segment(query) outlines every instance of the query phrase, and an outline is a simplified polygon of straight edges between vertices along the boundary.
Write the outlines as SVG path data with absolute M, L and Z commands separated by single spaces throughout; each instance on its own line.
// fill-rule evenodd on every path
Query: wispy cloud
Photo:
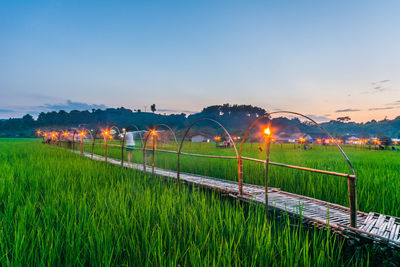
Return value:
M 391 89 L 388 87 L 388 83 L 391 81 L 387 79 L 379 81 L 371 83 L 372 87 L 372 89 L 368 91 L 362 93 L 365 93 L 363 94 L 374 93 L 380 93 Z
M 308 118 L 309 117 L 317 122 L 326 122 L 331 120 L 331 119 L 325 116 L 316 115 L 312 114 L 307 114 Z
M 10 113 L 14 112 L 14 110 L 8 109 L 0 109 L 0 113 Z
M 378 107 L 374 108 L 370 108 L 367 110 L 372 111 L 385 110 L 389 110 L 397 108 L 395 107 Z
M 15 117 L 13 118 L 21 117 L 26 114 L 30 114 L 36 116 L 40 114 L 40 112 L 44 112 L 64 110 L 68 112 L 72 110 L 79 110 L 104 109 L 108 107 L 101 104 L 99 105 L 95 104 L 91 104 L 80 102 L 74 102 L 68 99 L 65 103 L 37 105 L 33 106 L 29 105 L 14 105 L 4 106 L 0 107 L 0 118 L 6 118 Z
M 347 108 L 347 109 L 336 110 L 335 112 L 337 113 L 352 112 L 357 112 L 362 110 L 356 109 Z
M 67 100 L 65 104 L 45 104 L 42 106 L 38 106 L 39 109 L 46 109 L 50 111 L 54 110 L 58 111 L 59 110 L 71 111 L 72 110 L 83 110 L 100 109 L 104 109 L 108 107 L 102 104 L 99 105 L 95 104 L 91 104 L 80 102 L 74 102 L 70 100 Z
M 386 104 L 386 106 L 400 106 L 400 100 L 390 103 Z

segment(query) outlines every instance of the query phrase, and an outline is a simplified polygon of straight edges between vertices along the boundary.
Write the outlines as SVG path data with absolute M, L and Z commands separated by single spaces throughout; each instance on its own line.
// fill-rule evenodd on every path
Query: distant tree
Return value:
M 80 124 L 86 124 L 94 128 L 112 124 L 118 127 L 125 127 L 130 124 L 133 123 L 141 129 L 145 129 L 151 124 L 164 123 L 176 129 L 180 132 L 196 120 L 203 118 L 209 118 L 219 121 L 228 131 L 238 135 L 244 131 L 258 118 L 267 112 L 259 107 L 248 105 L 236 105 L 227 104 L 210 106 L 203 109 L 201 112 L 188 115 L 182 114 L 173 114 L 167 115 L 155 114 L 156 106 L 154 104 L 150 106 L 153 113 L 144 113 L 139 109 L 134 112 L 129 109 L 121 107 L 120 108 L 94 109 L 90 112 L 86 110 L 83 111 L 75 110 L 68 112 L 62 110 L 58 111 L 44 112 L 40 113 L 36 121 L 32 116 L 28 114 L 21 118 L 4 120 L 0 120 L 0 136 L 14 135 L 28 129 L 43 128 L 62 128 L 75 127 Z M 329 132 L 339 136 L 348 135 L 368 136 L 368 135 L 380 137 L 400 137 L 400 116 L 393 120 L 380 121 L 372 120 L 368 122 L 362 123 L 351 122 L 349 117 L 339 117 L 338 119 L 320 124 Z M 293 132 L 299 132 L 311 134 L 321 132 L 317 127 L 301 121 L 297 118 L 290 119 L 285 117 L 279 117 L 273 119 L 267 118 L 259 123 L 265 123 L 270 119 L 272 126 L 282 132 L 290 133 Z M 208 121 L 203 121 L 197 125 L 199 129 L 206 127 L 215 128 L 215 123 Z
M 30 126 L 34 124 L 34 120 L 32 116 L 30 114 L 26 114 L 26 115 L 22 117 L 22 121 L 25 126 Z
M 343 116 L 345 117 L 339 117 L 338 116 L 337 121 L 342 122 L 346 122 L 351 120 L 352 119 L 348 116 Z

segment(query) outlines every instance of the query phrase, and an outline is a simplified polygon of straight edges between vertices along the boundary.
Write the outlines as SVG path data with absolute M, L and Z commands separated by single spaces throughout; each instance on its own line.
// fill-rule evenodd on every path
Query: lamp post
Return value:
M 84 130 L 80 131 L 80 146 L 81 154 L 83 154 L 83 139 L 86 133 L 86 131 L 82 131 Z
M 268 184 L 269 168 L 270 154 L 271 136 L 271 131 L 269 125 L 264 131 L 264 136 L 266 152 L 265 172 L 265 199 L 266 211 L 268 211 Z
M 53 131 L 51 134 L 51 139 L 53 146 L 54 144 L 54 142 L 56 135 Z
M 105 161 L 107 164 L 107 137 L 109 136 L 109 132 L 107 128 L 106 130 L 103 131 L 104 140 L 105 148 Z
M 69 148 L 69 144 L 67 138 L 69 134 L 67 130 L 66 129 L 63 133 L 64 141 L 66 148 Z
M 154 166 L 155 152 L 155 148 L 156 136 L 157 134 L 155 130 L 153 130 L 151 131 L 152 143 L 152 176 L 154 179 Z
M 41 130 L 37 130 L 36 133 L 38 136 L 38 137 L 42 137 L 42 138 L 44 142 L 44 135 L 42 135 L 42 131 Z

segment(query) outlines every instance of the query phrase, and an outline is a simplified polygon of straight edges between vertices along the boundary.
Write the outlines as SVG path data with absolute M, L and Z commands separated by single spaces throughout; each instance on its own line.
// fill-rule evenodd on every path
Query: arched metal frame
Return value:
M 80 132 L 81 130 L 81 132 L 84 131 L 85 133 L 85 135 L 81 135 L 80 133 L 81 150 L 82 155 L 84 152 L 84 146 L 83 142 L 84 136 L 86 136 L 89 132 L 92 141 L 93 143 L 94 138 L 90 130 L 86 128 L 81 128 Z
M 62 131 L 63 130 L 58 130 L 60 131 L 56 131 L 58 132 L 58 136 L 57 145 L 60 146 L 61 146 L 61 141 L 62 133 L 61 135 Z
M 165 124 L 156 124 L 152 130 L 156 131 L 158 127 L 165 127 L 173 134 L 177 148 L 177 152 L 166 150 L 159 150 L 162 152 L 177 153 L 177 181 L 179 184 L 180 178 L 180 155 L 186 155 L 213 158 L 236 159 L 238 164 L 238 190 L 239 195 L 243 195 L 243 160 L 249 160 L 264 163 L 266 166 L 266 181 L 267 183 L 268 170 L 267 172 L 268 165 L 272 165 L 326 174 L 344 177 L 346 177 L 348 182 L 349 197 L 350 215 L 351 227 L 357 227 L 357 223 L 356 178 L 355 171 L 349 159 L 341 147 L 333 137 L 320 125 L 316 121 L 309 117 L 300 113 L 289 111 L 277 111 L 264 114 L 255 120 L 246 131 L 243 137 L 238 152 L 236 145 L 228 131 L 216 120 L 208 118 L 202 118 L 195 121 L 186 129 L 181 141 L 179 145 L 177 140 L 176 135 L 172 128 Z M 343 156 L 351 170 L 352 174 L 346 174 L 308 168 L 272 162 L 269 161 L 269 154 L 266 161 L 241 156 L 244 143 L 251 129 L 261 120 L 275 114 L 288 114 L 302 117 L 310 121 L 321 130 L 325 133 L 327 137 L 333 141 Z M 225 132 L 233 146 L 236 155 L 235 157 L 229 156 L 205 155 L 200 154 L 184 153 L 182 152 L 183 144 L 192 127 L 202 121 L 209 121 L 215 123 Z M 149 132 L 143 143 L 143 138 L 141 134 L 140 135 L 143 148 L 143 170 L 146 171 L 146 147 L 150 134 Z M 94 135 L 89 130 L 92 140 L 92 152 L 91 157 L 93 158 L 95 141 L 99 131 L 99 129 L 97 129 Z M 125 132 L 122 137 L 121 144 L 121 166 L 123 166 L 124 156 L 124 152 Z M 153 140 L 152 157 L 152 173 L 154 176 L 154 166 L 155 144 Z M 72 148 L 75 152 L 75 135 L 78 131 L 74 130 L 72 136 Z M 104 135 L 105 145 L 105 160 L 107 163 L 107 137 Z M 115 128 L 118 132 L 119 136 L 121 136 L 120 130 L 115 125 L 105 129 L 109 131 Z M 265 184 L 266 204 L 268 207 L 268 185 Z M 134 125 L 131 126 L 134 127 L 140 132 L 139 128 Z M 270 139 L 265 143 L 269 145 Z
M 94 148 L 97 135 L 98 135 L 99 129 L 97 129 L 94 134 L 94 137 L 92 134 L 93 138 L 92 143 L 91 155 L 91 159 L 93 159 L 94 152 Z
M 107 138 L 108 137 L 104 136 L 105 146 L 104 144 L 105 148 L 105 162 L 107 162 L 108 158 L 108 149 Z M 119 135 L 121 135 L 121 133 L 118 127 L 114 126 L 110 126 L 112 127 L 108 128 L 109 133 L 110 131 L 109 135 L 111 135 L 111 131 L 112 129 L 116 129 L 117 130 Z
M 109 129 L 110 133 L 112 129 L 116 129 L 118 132 L 118 134 L 122 134 L 121 133 L 118 127 L 114 126 L 111 126 Z
M 239 162 L 239 155 L 235 144 L 231 136 L 227 130 L 217 121 L 213 119 L 207 118 L 201 118 L 192 123 L 186 130 L 183 136 L 178 150 L 177 167 L 177 182 L 181 181 L 180 180 L 180 156 L 182 152 L 181 152 L 183 145 L 185 139 L 192 127 L 198 123 L 202 121 L 210 121 L 216 124 L 222 128 L 225 133 L 229 138 L 230 141 L 233 145 L 234 151 L 235 149 L 236 158 Z
M 243 164 L 242 149 L 246 138 L 250 130 L 262 119 L 270 116 L 276 114 L 288 114 L 302 117 L 310 121 L 325 133 L 329 139 L 334 140 L 335 144 L 345 159 L 351 170 L 352 175 L 347 175 L 348 187 L 349 192 L 349 196 L 350 216 L 351 226 L 357 228 L 357 212 L 356 189 L 356 177 L 354 169 L 350 161 L 345 153 L 341 147 L 333 137 L 320 125 L 316 121 L 309 117 L 300 113 L 289 111 L 276 111 L 274 112 L 266 113 L 253 122 L 250 126 L 246 131 L 244 136 L 243 136 L 239 151 L 238 169 L 239 177 L 239 194 L 241 195 L 243 192 L 243 170 L 242 172 Z M 332 172 L 325 172 L 317 170 L 282 164 L 277 163 L 272 164 L 282 166 L 299 169 L 317 172 L 321 172 L 336 175 Z M 266 163 L 266 175 L 268 175 L 268 165 L 271 164 L 267 158 Z M 268 200 L 267 193 L 268 195 L 267 183 L 265 187 L 266 202 Z M 267 176 L 266 179 L 267 182 Z M 268 205 L 268 203 L 265 204 Z
M 75 136 L 77 132 L 75 129 L 73 132 L 72 139 L 72 143 L 73 151 L 75 151 Z
M 133 127 L 138 131 L 141 142 L 141 145 L 143 145 L 143 137 L 140 130 L 139 130 L 138 126 L 137 126 L 133 124 L 132 124 L 127 127 L 126 128 L 126 132 L 127 132 L 129 131 L 131 127 Z
M 178 151 L 178 144 L 175 132 L 173 131 L 171 127 L 165 124 L 156 124 L 153 128 L 152 130 L 155 131 L 160 127 L 166 127 L 172 134 L 174 138 L 175 142 L 177 146 L 177 153 Z M 149 136 L 150 136 L 150 132 L 149 130 L 149 134 L 146 136 L 143 148 L 143 170 L 146 171 L 146 148 Z M 155 143 L 153 138 L 152 147 L 152 175 L 154 178 L 154 166 L 155 148 Z

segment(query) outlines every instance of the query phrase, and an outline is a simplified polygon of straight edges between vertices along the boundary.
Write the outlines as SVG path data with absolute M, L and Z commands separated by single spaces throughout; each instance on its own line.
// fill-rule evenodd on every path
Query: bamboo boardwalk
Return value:
M 356 241 L 369 242 L 375 242 L 386 245 L 391 247 L 400 248 L 400 218 L 380 214 L 372 212 L 366 213 L 359 211 L 357 213 L 357 228 L 350 227 L 350 221 L 349 208 L 304 196 L 294 194 L 283 191 L 277 188 L 269 188 L 268 193 L 268 205 L 270 209 L 275 209 L 282 212 L 286 212 L 290 215 L 296 217 L 301 216 L 305 223 L 317 225 L 322 228 L 329 228 L 345 237 Z M 264 186 L 260 186 L 248 184 L 243 184 L 243 195 L 238 195 L 238 182 L 186 173 L 181 173 L 180 178 L 182 182 L 191 184 L 219 191 L 231 197 L 256 204 L 260 204 L 265 205 Z M 177 172 L 154 167 L 154 174 L 165 178 L 176 179 Z M 143 164 L 134 164 L 124 162 L 124 167 L 143 171 Z M 121 165 L 121 161 L 113 158 L 108 158 L 108 163 L 116 165 Z M 101 161 L 105 161 L 105 157 L 94 154 L 93 159 Z M 84 152 L 84 156 L 91 158 L 92 154 Z M 145 170 L 151 174 L 151 166 Z

